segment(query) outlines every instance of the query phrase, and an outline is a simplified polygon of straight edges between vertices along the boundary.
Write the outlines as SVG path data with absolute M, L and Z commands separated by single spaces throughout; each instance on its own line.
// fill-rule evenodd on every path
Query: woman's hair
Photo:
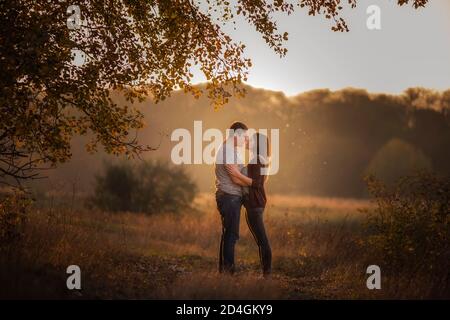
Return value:
M 269 167 L 270 163 L 271 150 L 269 140 L 269 138 L 264 134 L 258 132 L 254 134 L 254 138 L 256 141 L 256 156 L 257 160 L 256 163 L 261 165 L 263 167 Z M 267 180 L 268 176 L 269 175 L 265 175 L 265 179 Z M 264 159 L 264 162 L 261 162 L 261 159 Z

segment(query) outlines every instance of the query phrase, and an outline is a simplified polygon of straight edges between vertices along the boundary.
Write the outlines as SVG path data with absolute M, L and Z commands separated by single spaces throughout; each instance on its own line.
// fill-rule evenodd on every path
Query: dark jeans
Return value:
M 246 215 L 247 223 L 259 248 L 259 252 L 260 260 L 264 276 L 265 275 L 269 275 L 271 272 L 271 265 L 272 255 L 270 245 L 266 233 L 263 220 L 263 216 L 264 208 L 246 208 Z
M 240 210 L 242 205 L 242 197 L 223 193 L 217 193 L 216 196 L 217 207 L 221 216 L 222 222 L 222 232 L 219 255 L 219 272 L 227 272 L 234 273 L 235 269 L 234 260 L 234 254 L 235 244 L 239 237 Z

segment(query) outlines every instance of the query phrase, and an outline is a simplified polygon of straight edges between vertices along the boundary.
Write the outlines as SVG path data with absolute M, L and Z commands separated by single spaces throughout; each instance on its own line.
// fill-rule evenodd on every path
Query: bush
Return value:
M 24 195 L 18 192 L 12 194 L 0 195 L 0 246 L 5 246 L 14 243 L 22 238 L 28 210 L 32 201 Z
M 196 185 L 181 167 L 170 166 L 169 164 L 157 161 L 153 162 L 145 162 L 145 161 L 133 166 L 128 163 L 112 164 L 106 165 L 106 169 L 103 175 L 96 177 L 95 193 L 90 202 L 102 210 L 113 211 L 122 211 L 141 212 L 149 214 L 161 212 L 177 212 L 189 206 L 194 199 L 197 189 Z
M 450 177 L 442 177 L 429 173 L 421 172 L 399 179 L 395 185 L 389 188 L 372 176 L 367 178 L 369 190 L 375 199 L 376 205 L 373 209 L 369 209 L 369 218 L 368 225 L 370 233 L 368 243 L 375 258 L 383 264 L 383 270 L 396 274 L 400 273 L 419 274 L 430 276 L 439 284 L 448 287 L 450 267 Z

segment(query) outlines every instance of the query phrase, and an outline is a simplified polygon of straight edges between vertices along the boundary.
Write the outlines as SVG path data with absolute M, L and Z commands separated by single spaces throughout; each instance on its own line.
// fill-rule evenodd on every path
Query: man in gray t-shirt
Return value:
M 239 147 L 248 146 L 248 139 L 246 136 L 247 126 L 240 122 L 235 122 L 230 127 L 231 132 L 229 136 L 220 147 L 216 155 L 215 172 L 216 198 L 217 207 L 221 216 L 222 224 L 222 234 L 219 255 L 219 271 L 234 273 L 234 250 L 236 241 L 239 239 L 239 230 L 240 212 L 242 204 L 242 187 L 233 181 L 226 167 L 232 164 L 237 165 L 240 171 L 243 167 L 243 158 L 239 151 Z
M 222 144 L 219 149 L 217 153 L 215 167 L 215 180 L 216 192 L 221 192 L 233 195 L 242 196 L 242 190 L 241 186 L 233 182 L 226 168 L 226 164 L 236 164 L 239 170 L 241 171 L 243 167 L 242 157 L 236 146 L 234 146 L 234 142 L 232 136 Z

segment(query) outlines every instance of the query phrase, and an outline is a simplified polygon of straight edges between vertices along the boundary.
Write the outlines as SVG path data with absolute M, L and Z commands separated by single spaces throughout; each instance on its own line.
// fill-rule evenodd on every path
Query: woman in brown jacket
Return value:
M 268 238 L 265 229 L 263 219 L 263 214 L 266 204 L 265 183 L 268 177 L 263 170 L 268 170 L 268 158 L 270 154 L 269 142 L 267 136 L 257 133 L 252 137 L 251 142 L 256 143 L 256 147 L 251 146 L 251 150 L 257 150 L 252 155 L 248 166 L 245 168 L 247 172 L 241 173 L 235 165 L 227 166 L 227 169 L 234 182 L 244 187 L 244 205 L 246 209 L 246 213 L 247 223 L 259 248 L 259 254 L 264 277 L 268 277 L 271 272 L 271 262 L 272 254 Z

